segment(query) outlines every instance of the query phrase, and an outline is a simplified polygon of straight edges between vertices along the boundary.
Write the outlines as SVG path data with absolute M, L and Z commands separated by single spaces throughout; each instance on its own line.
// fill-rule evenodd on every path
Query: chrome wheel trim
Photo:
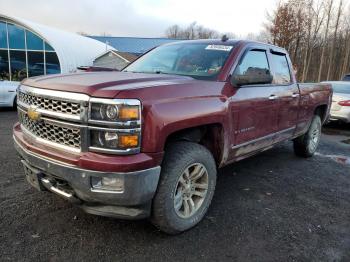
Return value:
M 209 178 L 207 170 L 203 164 L 199 163 L 194 163 L 187 167 L 186 167 L 184 171 L 179 178 L 175 189 L 174 196 L 174 208 L 176 213 L 179 217 L 187 219 L 194 215 L 201 207 L 206 197 L 208 189 L 209 183 Z

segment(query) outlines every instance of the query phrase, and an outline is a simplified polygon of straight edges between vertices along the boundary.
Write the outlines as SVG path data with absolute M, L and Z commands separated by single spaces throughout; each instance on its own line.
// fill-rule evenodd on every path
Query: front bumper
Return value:
M 156 191 L 160 173 L 160 166 L 138 171 L 128 172 L 105 172 L 82 169 L 69 164 L 51 159 L 35 153 L 26 149 L 18 141 L 14 136 L 14 143 L 16 149 L 23 160 L 23 164 L 27 167 L 40 172 L 40 183 L 47 189 L 76 204 L 79 204 L 86 212 L 99 215 L 131 219 L 138 219 L 148 217 L 150 214 L 151 201 Z M 93 189 L 91 185 L 91 177 L 112 177 L 119 178 L 124 180 L 124 191 L 106 191 Z M 55 184 L 61 184 L 63 181 L 69 187 L 69 191 L 62 190 Z

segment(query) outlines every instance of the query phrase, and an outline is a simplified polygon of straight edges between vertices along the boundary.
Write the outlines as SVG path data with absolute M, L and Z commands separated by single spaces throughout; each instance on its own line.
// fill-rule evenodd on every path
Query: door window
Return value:
M 247 75 L 262 74 L 266 74 L 267 71 L 269 71 L 269 66 L 267 58 L 266 53 L 265 51 L 255 50 L 250 50 L 252 51 L 248 51 L 235 70 L 235 75 Z
M 285 85 L 291 83 L 291 77 L 288 63 L 287 59 L 285 55 L 271 54 L 271 62 L 273 69 L 273 84 L 281 85 Z

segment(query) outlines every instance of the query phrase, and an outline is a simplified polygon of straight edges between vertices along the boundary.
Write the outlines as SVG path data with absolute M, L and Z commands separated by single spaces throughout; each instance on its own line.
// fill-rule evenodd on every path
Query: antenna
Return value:
M 229 39 L 226 34 L 224 34 L 221 39 L 222 42 L 226 42 L 228 39 L 229 41 Z

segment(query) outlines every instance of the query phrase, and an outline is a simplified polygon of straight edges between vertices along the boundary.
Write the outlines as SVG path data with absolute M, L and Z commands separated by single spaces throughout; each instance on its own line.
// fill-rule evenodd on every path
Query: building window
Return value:
M 20 81 L 27 77 L 49 74 L 56 74 L 61 73 L 59 60 L 57 54 L 50 44 L 46 42 L 40 37 L 34 33 L 20 26 L 4 21 L 0 21 L 0 80 Z
M 33 33 L 29 31 L 26 30 L 26 37 L 27 49 L 30 50 L 43 50 L 44 44 L 43 40 L 39 37 Z
M 8 57 L 8 51 L 6 50 L 0 50 L 0 80 L 10 80 L 9 72 Z
M 43 75 L 45 74 L 44 67 L 44 53 L 42 52 L 28 51 L 27 55 L 28 59 L 28 76 L 30 77 Z
M 0 48 L 8 48 L 7 43 L 7 38 L 6 27 L 6 23 L 2 22 L 0 22 Z
M 24 33 L 26 31 L 22 28 L 12 24 L 8 24 L 8 25 L 9 45 L 10 49 L 25 49 L 25 37 Z
M 46 42 L 45 43 L 45 50 L 48 51 L 54 51 L 54 50 L 51 45 Z
M 59 74 L 60 72 L 60 66 L 58 58 L 56 53 L 54 52 L 45 52 L 46 60 L 46 74 Z
M 10 62 L 11 76 L 11 80 L 14 81 L 21 81 L 25 78 L 27 77 L 26 60 L 26 52 L 24 51 L 10 50 Z

